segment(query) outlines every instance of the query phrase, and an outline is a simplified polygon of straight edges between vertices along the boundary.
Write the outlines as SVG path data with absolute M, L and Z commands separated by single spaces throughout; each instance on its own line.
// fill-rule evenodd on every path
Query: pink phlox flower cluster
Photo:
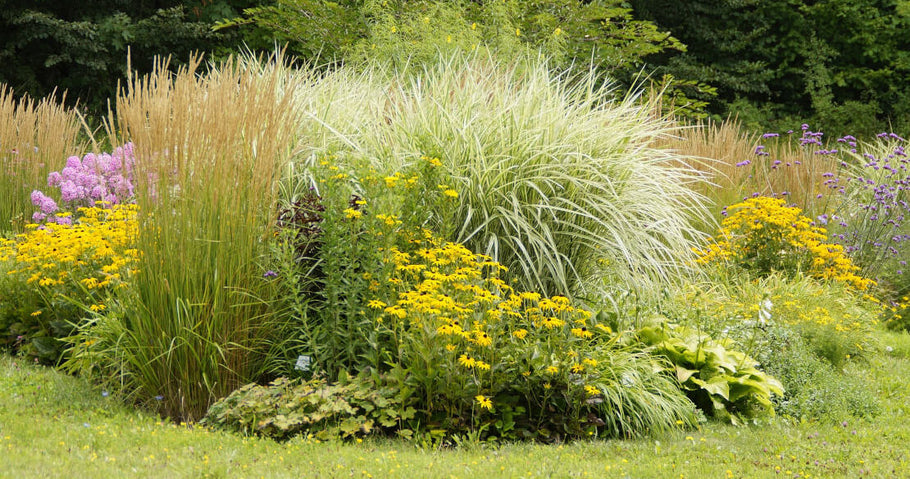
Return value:
M 48 187 L 59 188 L 61 204 L 72 213 L 80 207 L 90 207 L 101 201 L 106 206 L 127 202 L 133 199 L 134 193 L 132 178 L 135 160 L 132 143 L 128 143 L 109 153 L 88 153 L 83 157 L 73 156 L 67 159 L 66 165 L 60 172 L 53 172 L 48 175 Z M 55 215 L 61 209 L 54 200 L 40 191 L 36 190 L 31 195 L 32 203 L 41 210 L 34 213 L 33 218 L 35 222 L 45 221 L 63 224 L 70 224 L 72 220 L 69 215 Z

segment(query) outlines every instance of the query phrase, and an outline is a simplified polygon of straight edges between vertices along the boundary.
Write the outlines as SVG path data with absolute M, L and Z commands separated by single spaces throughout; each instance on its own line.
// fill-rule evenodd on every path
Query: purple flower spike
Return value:
M 265 278 L 273 278 L 278 276 L 278 275 L 275 271 L 269 270 L 263 274 L 264 279 Z

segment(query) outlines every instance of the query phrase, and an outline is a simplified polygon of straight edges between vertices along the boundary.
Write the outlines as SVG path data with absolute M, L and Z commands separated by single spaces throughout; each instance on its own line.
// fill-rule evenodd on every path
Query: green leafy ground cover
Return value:
M 459 448 L 437 448 L 430 442 L 377 439 L 347 442 L 319 442 L 301 437 L 282 443 L 164 422 L 154 416 L 129 408 L 82 380 L 8 356 L 0 357 L 0 456 L 4 465 L 0 477 L 120 477 L 131 475 L 142 477 L 615 477 L 896 477 L 910 466 L 905 446 L 910 439 L 910 430 L 905 426 L 910 418 L 910 334 L 878 332 L 877 337 L 885 349 L 851 372 L 866 375 L 866 382 L 883 404 L 882 414 L 873 419 L 823 424 L 778 418 L 750 428 L 708 423 L 695 430 L 675 432 L 636 440 L 591 440 L 559 445 L 511 444 L 482 444 L 465 437 Z

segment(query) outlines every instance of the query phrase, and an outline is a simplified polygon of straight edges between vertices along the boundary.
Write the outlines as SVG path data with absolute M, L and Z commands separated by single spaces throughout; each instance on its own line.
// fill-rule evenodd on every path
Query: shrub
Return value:
M 804 272 L 820 279 L 829 279 L 846 283 L 860 290 L 864 290 L 873 285 L 874 281 L 858 276 L 859 268 L 853 264 L 840 245 L 827 243 L 827 233 L 825 229 L 814 225 L 810 219 L 802 215 L 800 208 L 785 206 L 785 200 L 759 196 L 728 207 L 718 238 L 704 250 L 698 250 L 699 262 L 703 264 L 727 261 L 746 271 L 761 277 L 779 271 L 789 275 Z
M 26 233 L 20 234 L 13 240 L 0 240 L 0 261 L 6 270 L 0 293 L 0 333 L 4 334 L 3 344 L 9 346 L 19 342 L 23 353 L 34 355 L 47 363 L 60 360 L 63 345 L 59 339 L 70 335 L 87 310 L 102 311 L 107 307 L 108 298 L 113 291 L 126 285 L 136 271 L 139 255 L 135 246 L 137 231 L 137 209 L 135 205 L 117 205 L 112 208 L 91 207 L 78 209 L 78 219 L 70 224 L 30 225 Z M 62 213 L 59 218 L 69 218 L 68 213 Z
M 758 358 L 767 354 L 761 348 L 775 346 L 760 339 L 769 327 L 783 327 L 798 335 L 810 353 L 838 369 L 854 359 L 868 354 L 875 347 L 870 333 L 877 321 L 878 303 L 869 295 L 859 295 L 849 286 L 837 283 L 822 283 L 804 276 L 789 277 L 781 274 L 774 274 L 764 278 L 734 277 L 719 281 L 713 286 L 697 285 L 687 294 L 680 296 L 678 321 L 705 329 L 716 335 L 733 338 L 748 355 Z
M 715 341 L 707 335 L 684 326 L 664 323 L 658 326 L 646 326 L 636 331 L 636 337 L 655 354 L 665 356 L 672 365 L 669 369 L 677 378 L 692 401 L 708 415 L 738 423 L 765 413 L 774 414 L 772 395 L 784 395 L 783 387 L 777 379 L 758 369 L 759 363 L 741 352 L 731 349 L 733 342 L 725 339 Z
M 757 353 L 756 359 L 761 362 L 763 369 L 780 380 L 785 393 L 773 399 L 775 409 L 779 415 L 804 420 L 841 421 L 849 417 L 867 417 L 876 415 L 880 410 L 880 406 L 860 373 L 838 370 L 829 362 L 818 356 L 800 334 L 787 327 L 771 326 L 764 329 L 759 337 L 750 339 L 750 348 Z
M 589 311 L 573 306 L 566 297 L 544 297 L 539 294 L 516 291 L 499 277 L 505 267 L 460 245 L 428 236 L 418 240 L 419 249 L 411 254 L 392 249 L 388 257 L 395 269 L 389 280 L 399 292 L 394 297 L 373 299 L 368 306 L 375 312 L 376 327 L 392 340 L 385 359 L 404 380 L 404 386 L 413 391 L 418 412 L 426 416 L 429 425 L 443 428 L 451 432 L 473 429 L 504 437 L 551 439 L 589 435 L 630 436 L 692 423 L 691 405 L 682 395 L 671 376 L 653 373 L 659 367 L 652 357 L 620 347 L 612 329 L 594 321 Z

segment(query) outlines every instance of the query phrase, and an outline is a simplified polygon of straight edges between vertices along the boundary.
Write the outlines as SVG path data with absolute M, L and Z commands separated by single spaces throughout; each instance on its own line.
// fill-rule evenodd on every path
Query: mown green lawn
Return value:
M 301 438 L 282 443 L 209 431 L 198 427 L 171 424 L 118 404 L 116 400 L 82 381 L 47 369 L 24 364 L 22 360 L 0 355 L 0 477 L 362 477 L 444 478 L 501 477 L 820 477 L 908 477 L 910 467 L 910 336 L 881 333 L 882 344 L 892 349 L 855 366 L 868 371 L 868 386 L 875 389 L 883 405 L 883 413 L 874 419 L 833 424 L 802 423 L 796 425 L 780 420 L 742 428 L 709 423 L 698 430 L 638 440 L 594 440 L 564 445 L 515 444 L 496 446 L 469 443 L 454 449 L 421 448 L 399 440 L 379 439 L 348 443 L 319 443 Z

